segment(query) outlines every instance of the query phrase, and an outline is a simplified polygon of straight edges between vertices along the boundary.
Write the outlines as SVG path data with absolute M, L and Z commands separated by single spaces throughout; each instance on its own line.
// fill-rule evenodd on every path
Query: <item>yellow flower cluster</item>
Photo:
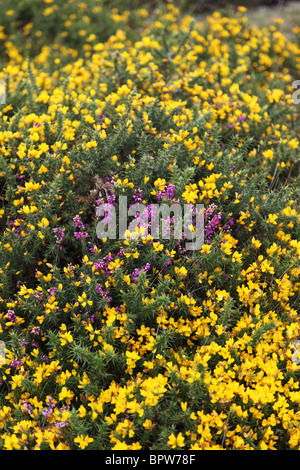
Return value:
M 6 342 L 6 360 L 0 366 L 0 449 L 93 449 L 134 450 L 154 448 L 199 450 L 218 449 L 300 449 L 299 365 L 297 342 L 300 336 L 299 301 L 300 250 L 299 231 L 300 212 L 295 185 L 299 142 L 294 129 L 297 114 L 292 99 L 293 74 L 300 73 L 300 49 L 296 41 L 288 40 L 273 26 L 264 30 L 249 26 L 242 7 L 233 18 L 215 12 L 203 23 L 181 12 L 169 1 L 165 9 L 152 19 L 145 8 L 136 13 L 149 20 L 139 37 L 131 37 L 127 29 L 119 27 L 106 41 L 99 41 L 87 15 L 78 34 L 84 43 L 81 53 L 59 42 L 41 47 L 31 59 L 0 27 L 0 40 L 6 60 L 0 79 L 6 81 L 9 103 L 0 111 L 0 173 L 1 197 L 0 284 L 0 338 Z M 205 205 L 204 244 L 199 252 L 187 253 L 180 241 L 133 237 L 116 241 L 96 239 L 94 208 L 108 201 L 116 204 L 116 195 L 126 195 L 133 202 L 156 203 L 162 201 Z M 118 25 L 127 21 L 131 12 L 113 9 L 109 20 Z M 44 18 L 59 15 L 59 1 L 45 1 Z M 71 14 L 60 37 L 66 39 L 79 18 Z M 34 24 L 24 25 L 24 36 L 30 37 Z M 36 30 L 35 39 L 42 38 L 44 32 Z M 14 18 L 14 9 L 5 14 Z

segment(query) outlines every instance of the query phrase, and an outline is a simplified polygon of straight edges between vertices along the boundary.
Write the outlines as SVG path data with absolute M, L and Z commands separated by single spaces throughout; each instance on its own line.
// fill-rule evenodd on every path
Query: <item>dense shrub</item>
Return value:
M 203 24 L 180 12 L 172 3 L 153 13 L 139 6 L 133 11 L 112 9 L 103 2 L 35 1 L 7 7 L 1 31 L 2 69 L 0 77 L 6 84 L 6 104 L 1 107 L 0 146 L 1 230 L 0 253 L 0 339 L 6 343 L 6 359 L 0 367 L 0 449 L 300 449 L 299 370 L 296 347 L 300 333 L 299 306 L 300 243 L 299 238 L 299 107 L 292 101 L 292 83 L 300 74 L 300 51 L 297 41 L 289 41 L 273 26 L 261 31 L 250 26 L 241 7 L 234 17 L 215 12 Z M 205 242 L 200 251 L 187 251 L 183 240 L 142 238 L 98 239 L 96 208 L 108 201 L 118 209 L 120 194 L 128 197 L 128 203 L 199 203 L 205 206 Z M 85 8 L 96 16 L 85 16 Z

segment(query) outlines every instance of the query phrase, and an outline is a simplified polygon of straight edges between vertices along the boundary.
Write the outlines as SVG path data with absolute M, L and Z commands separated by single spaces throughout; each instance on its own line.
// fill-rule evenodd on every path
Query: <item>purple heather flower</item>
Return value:
M 102 284 L 98 284 L 95 288 L 108 302 L 112 301 L 112 298 L 108 295 L 109 293 L 109 291 L 105 291 L 101 285 Z
M 134 199 L 135 203 L 141 203 L 143 198 L 142 197 L 142 190 L 138 189 L 136 189 L 134 195 L 131 197 Z
M 161 200 L 162 197 L 164 197 L 170 200 L 173 198 L 175 190 L 175 186 L 173 184 L 169 184 L 167 188 L 163 191 L 158 192 L 157 196 L 158 200 Z
M 230 229 L 234 224 L 234 219 L 232 218 L 223 226 L 223 230 L 226 231 L 230 231 Z
M 8 318 L 11 322 L 15 322 L 17 320 L 17 316 L 15 314 L 14 310 L 8 310 L 7 314 Z
M 107 202 L 110 204 L 115 205 L 116 201 L 116 197 L 115 194 L 112 194 L 107 197 Z
M 55 426 L 60 428 L 64 427 L 68 425 L 68 423 L 63 421 L 56 421 L 52 424 Z
M 54 407 L 55 409 L 55 403 L 54 405 L 52 396 L 49 396 L 47 405 L 48 405 L 46 409 L 42 411 L 43 416 L 49 417 L 53 412 Z
M 151 267 L 150 263 L 147 263 L 144 268 L 144 269 L 146 272 L 150 270 L 151 268 Z
M 73 218 L 74 224 L 75 222 L 75 227 L 83 229 L 85 229 L 85 225 L 83 224 L 79 215 L 77 215 Z
M 62 249 L 61 243 L 63 240 L 65 236 L 64 232 L 65 230 L 65 228 L 54 228 L 53 231 L 55 234 L 56 239 L 56 243 L 60 250 Z
M 169 185 L 165 191 L 165 194 L 168 199 L 172 199 L 174 195 L 175 190 L 175 186 L 173 184 L 169 184 Z
M 25 409 L 29 415 L 30 414 L 33 412 L 33 409 L 31 405 L 27 402 L 25 401 L 27 400 L 22 400 L 22 403 L 25 408 Z
M 76 239 L 87 238 L 91 236 L 86 232 L 74 232 L 74 235 Z
M 146 272 L 150 270 L 151 268 L 151 267 L 150 263 L 147 263 L 144 268 L 137 268 L 129 275 L 133 277 L 134 282 L 137 282 L 138 278 L 141 273 L 142 272 Z
M 99 114 L 98 115 L 100 119 L 99 123 L 101 127 L 103 124 L 104 123 L 100 120 L 105 118 L 105 116 L 101 113 Z
M 81 229 L 81 231 L 78 231 L 74 232 L 74 235 L 76 239 L 87 238 L 91 236 L 86 232 L 86 227 L 81 220 L 80 216 L 78 215 L 77 215 L 73 218 L 74 224 L 75 222 L 75 227 Z
M 23 360 L 21 359 L 14 361 L 10 361 L 9 365 L 13 367 L 17 367 L 23 364 Z
M 105 266 L 104 267 L 105 263 L 104 260 L 99 260 L 99 262 L 94 262 L 94 267 L 95 265 L 96 269 L 100 269 L 100 270 L 104 268 Z

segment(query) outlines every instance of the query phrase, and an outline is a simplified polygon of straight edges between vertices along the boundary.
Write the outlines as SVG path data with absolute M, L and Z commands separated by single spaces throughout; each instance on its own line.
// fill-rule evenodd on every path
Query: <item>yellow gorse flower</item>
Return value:
M 298 160 L 297 109 L 292 79 L 299 73 L 300 53 L 297 38 L 287 37 L 278 29 L 279 21 L 262 30 L 251 25 L 245 15 L 246 7 L 238 7 L 236 15 L 214 12 L 201 22 L 168 1 L 162 9 L 136 8 L 133 12 L 120 3 L 117 9 L 104 2 L 62 2 L 43 0 L 41 8 L 24 27 L 14 21 L 18 12 L 4 7 L 3 17 L 10 21 L 10 27 L 0 26 L 3 68 L 0 72 L 0 95 L 9 101 L 0 108 L 0 219 L 2 223 L 0 281 L 0 332 L 5 344 L 5 358 L 1 363 L 0 449 L 62 450 L 102 448 L 118 450 L 138 450 L 142 447 L 195 450 L 300 448 L 299 380 L 299 275 L 300 243 L 296 237 L 300 215 L 295 182 Z M 120 194 L 147 206 L 159 202 L 204 205 L 205 222 L 204 243 L 196 253 L 185 249 L 182 240 L 155 239 L 139 226 L 124 239 L 96 238 L 94 209 L 110 202 L 115 208 Z M 80 212 L 81 224 L 72 218 Z M 53 41 L 48 43 L 50 27 Z
M 94 441 L 94 439 L 88 436 L 83 436 L 82 434 L 78 436 L 74 439 L 74 442 L 78 443 L 80 449 L 85 449 L 90 443 Z

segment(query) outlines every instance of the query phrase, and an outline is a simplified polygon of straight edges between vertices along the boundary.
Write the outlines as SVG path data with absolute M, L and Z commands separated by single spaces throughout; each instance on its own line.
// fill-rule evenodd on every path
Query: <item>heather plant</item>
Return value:
M 286 39 L 274 25 L 261 30 L 250 25 L 241 6 L 235 15 L 215 12 L 202 23 L 169 3 L 153 12 L 137 5 L 133 11 L 112 8 L 105 2 L 23 2 L 6 8 L 1 30 L 1 78 L 7 90 L 0 118 L 0 228 L 0 339 L 6 346 L 0 362 L 0 449 L 196 450 L 207 449 L 299 449 L 299 286 L 300 262 L 299 227 L 299 109 L 292 100 L 292 83 L 300 74 L 300 50 L 296 39 Z M 149 216 L 152 204 L 204 205 L 204 240 L 200 250 L 187 250 L 184 237 L 176 239 L 171 211 L 157 238 L 135 231 L 124 238 L 96 236 L 102 207 L 110 224 L 119 212 L 121 196 L 126 196 L 129 208 L 142 203 Z M 19 21 L 25 10 L 24 25 Z

